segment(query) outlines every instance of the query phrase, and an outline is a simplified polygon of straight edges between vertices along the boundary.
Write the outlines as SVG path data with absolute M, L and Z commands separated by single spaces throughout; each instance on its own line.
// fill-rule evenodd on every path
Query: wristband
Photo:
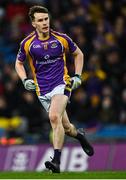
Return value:
M 22 81 L 23 83 L 30 78 L 24 78 Z
M 73 75 L 77 77 L 80 79 L 81 79 L 81 75 L 77 74 Z

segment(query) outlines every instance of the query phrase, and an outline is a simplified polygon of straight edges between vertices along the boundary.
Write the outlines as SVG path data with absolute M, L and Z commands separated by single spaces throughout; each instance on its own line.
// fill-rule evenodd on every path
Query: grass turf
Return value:
M 97 171 L 91 172 L 93 171 L 87 172 L 87 171 L 85 172 L 63 172 L 59 174 L 53 174 L 50 172 L 0 172 L 0 179 L 126 179 L 126 171 L 100 171 L 102 172 Z

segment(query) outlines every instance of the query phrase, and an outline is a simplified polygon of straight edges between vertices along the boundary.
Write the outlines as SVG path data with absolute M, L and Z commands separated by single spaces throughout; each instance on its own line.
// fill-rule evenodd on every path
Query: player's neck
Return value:
M 49 32 L 45 33 L 41 33 L 37 31 L 38 37 L 40 40 L 45 40 L 49 39 L 49 35 L 50 37 Z

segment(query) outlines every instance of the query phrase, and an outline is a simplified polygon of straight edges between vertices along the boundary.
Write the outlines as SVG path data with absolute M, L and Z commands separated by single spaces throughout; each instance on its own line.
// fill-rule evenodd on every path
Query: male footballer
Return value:
M 83 67 L 83 59 L 84 59 L 82 51 L 78 47 L 72 40 L 72 39 L 65 34 L 54 31 L 50 28 L 50 21 L 48 9 L 44 7 L 40 6 L 32 6 L 29 11 L 29 16 L 31 20 L 32 26 L 36 29 L 21 42 L 15 65 L 16 71 L 22 81 L 25 88 L 30 91 L 35 91 L 42 105 L 48 113 L 52 129 L 53 135 L 53 141 L 54 155 L 51 161 L 45 161 L 46 168 L 50 170 L 54 173 L 60 173 L 60 162 L 61 152 L 63 147 L 64 139 L 65 134 L 75 138 L 79 141 L 84 151 L 87 155 L 92 156 L 94 152 L 93 148 L 86 139 L 85 135 L 86 134 L 79 129 L 77 130 L 73 124 L 69 120 L 66 110 L 66 106 L 71 94 L 71 91 L 77 88 L 81 85 L 81 75 Z M 74 59 L 75 69 L 75 75 L 71 78 L 68 73 L 66 65 L 66 53 L 70 52 Z M 33 76 L 33 80 L 28 78 L 24 65 L 24 61 L 27 59 L 30 65 Z

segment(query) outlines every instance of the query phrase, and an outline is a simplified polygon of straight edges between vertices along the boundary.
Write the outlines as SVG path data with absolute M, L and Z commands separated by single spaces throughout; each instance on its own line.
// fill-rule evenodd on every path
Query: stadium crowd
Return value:
M 82 127 L 96 131 L 100 128 L 109 124 L 126 125 L 126 58 L 125 54 L 126 42 L 126 0 L 107 0 L 103 1 L 99 0 L 55 0 L 55 4 L 53 0 L 1 0 L 0 3 L 0 137 L 17 138 L 17 143 L 36 143 L 47 142 L 49 141 L 48 132 L 50 128 L 48 117 L 44 109 L 40 105 L 35 93 L 31 92 L 25 90 L 15 71 L 14 64 L 21 40 L 33 30 L 28 15 L 28 10 L 31 5 L 39 4 L 47 7 L 51 14 L 52 29 L 68 34 L 77 44 L 83 52 L 85 56 L 85 63 L 82 76 L 83 82 L 80 88 L 72 92 L 71 103 L 67 105 L 68 114 L 70 115 L 71 119 L 78 127 Z M 68 53 L 67 62 L 68 68 L 71 76 L 74 74 L 73 63 L 72 59 Z M 26 67 L 28 70 L 28 66 L 26 63 Z M 28 76 L 32 76 L 30 72 Z

